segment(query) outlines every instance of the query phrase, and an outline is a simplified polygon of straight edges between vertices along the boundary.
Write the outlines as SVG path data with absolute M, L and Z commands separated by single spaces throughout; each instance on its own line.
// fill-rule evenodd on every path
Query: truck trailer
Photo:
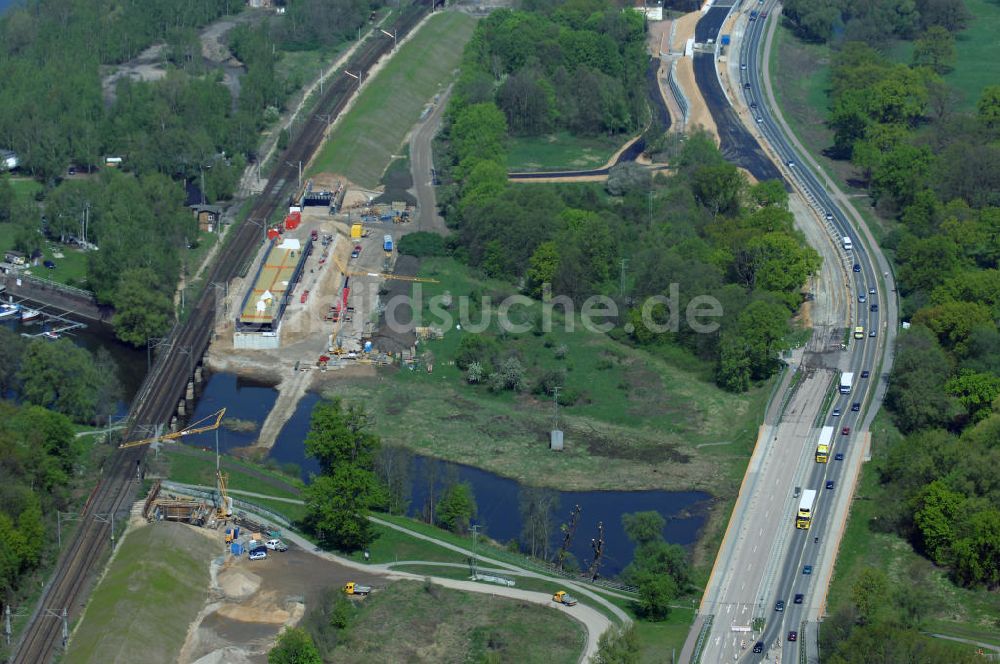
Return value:
M 834 427 L 830 426 L 824 426 L 821 430 L 817 446 L 815 459 L 817 463 L 827 463 L 830 455 L 834 436 Z
M 393 251 L 393 237 L 389 234 L 385 234 L 383 241 L 383 248 L 386 254 L 391 254 Z
M 802 494 L 795 521 L 797 529 L 808 529 L 811 524 L 814 504 L 817 492 L 814 490 L 805 490 Z
M 853 372 L 845 372 L 841 374 L 839 389 L 840 394 L 849 394 L 852 389 L 854 376 Z

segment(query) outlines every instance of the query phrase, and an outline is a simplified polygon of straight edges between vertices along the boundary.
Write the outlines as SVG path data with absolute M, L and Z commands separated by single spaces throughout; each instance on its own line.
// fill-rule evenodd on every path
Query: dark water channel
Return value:
M 668 521 L 663 533 L 667 541 L 687 546 L 695 542 L 700 528 L 704 524 L 711 497 L 701 492 L 649 491 L 557 491 L 558 503 L 554 511 L 554 525 L 566 522 L 575 505 L 580 505 L 581 512 L 571 552 L 585 566 L 592 558 L 591 539 L 597 537 L 597 523 L 604 523 L 605 553 L 602 574 L 608 577 L 617 574 L 632 559 L 633 547 L 625 535 L 621 522 L 622 513 L 656 510 Z M 409 509 L 411 515 L 418 516 L 427 503 L 430 490 L 428 478 L 436 477 L 443 481 L 447 477 L 470 483 L 473 489 L 479 510 L 477 522 L 488 536 L 504 543 L 521 536 L 522 525 L 521 509 L 522 489 L 517 482 L 473 467 L 448 463 L 415 454 L 409 475 L 410 500 Z M 219 434 L 219 447 L 223 451 L 252 444 L 278 394 L 273 388 L 240 379 L 230 374 L 217 374 L 209 377 L 195 410 L 194 418 L 204 417 L 223 407 L 228 408 L 226 417 L 254 421 L 257 425 L 256 431 L 245 433 L 222 428 Z M 294 463 L 299 467 L 304 480 L 319 469 L 315 462 L 304 455 L 304 439 L 309 427 L 310 413 L 320 397 L 310 393 L 301 400 L 295 412 L 279 434 L 270 456 L 281 464 Z M 212 449 L 215 444 L 215 434 L 207 433 L 185 439 L 186 444 Z M 554 551 L 561 542 L 561 535 L 554 526 L 551 546 Z

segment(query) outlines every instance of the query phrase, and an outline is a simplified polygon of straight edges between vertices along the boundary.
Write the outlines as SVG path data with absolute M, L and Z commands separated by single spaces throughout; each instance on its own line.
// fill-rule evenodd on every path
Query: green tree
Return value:
M 884 572 L 878 569 L 866 567 L 852 586 L 851 599 L 859 614 L 859 619 L 862 624 L 874 621 L 878 611 L 884 604 L 884 597 L 888 587 L 888 581 Z
M 893 413 L 897 426 L 906 433 L 937 426 L 943 426 L 952 421 L 959 412 L 957 402 L 946 393 L 945 386 L 951 372 L 951 361 L 942 349 L 933 333 L 924 326 L 915 326 L 898 337 L 896 355 L 886 401 L 887 405 Z
M 372 471 L 345 465 L 327 474 L 316 476 L 304 491 L 306 507 L 306 524 L 312 532 L 316 533 L 323 544 L 344 551 L 355 551 L 368 547 L 378 535 L 367 517 L 372 507 L 384 504 L 387 499 L 384 489 Z
M 368 432 L 369 418 L 362 406 L 351 404 L 345 408 L 343 403 L 339 398 L 331 401 L 323 400 L 315 406 L 311 415 L 310 428 L 305 440 L 305 452 L 319 462 L 321 474 L 326 475 L 340 468 L 350 466 L 365 470 L 371 470 L 374 466 L 374 460 L 380 446 L 379 438 Z
M 561 258 L 559 244 L 553 241 L 540 243 L 530 258 L 528 270 L 526 274 L 527 283 L 526 287 L 530 296 L 538 298 L 542 297 L 542 289 L 545 284 L 551 284 L 558 270 Z
M 911 64 L 915 66 L 925 66 L 929 67 L 938 74 L 943 75 L 951 71 L 954 67 L 956 57 L 954 39 L 953 35 L 942 26 L 931 26 L 915 41 Z
M 953 547 L 954 554 L 955 576 L 962 585 L 972 587 L 982 585 L 995 589 L 1000 583 L 1000 510 L 990 507 L 977 512 L 969 520 L 966 535 L 954 542 Z
M 622 515 L 622 522 L 626 535 L 638 546 L 663 539 L 663 530 L 667 522 L 658 511 L 645 511 Z
M 0 327 L 0 394 L 5 394 L 14 389 L 25 343 L 24 338 L 6 327 Z
M 944 482 L 937 480 L 928 485 L 915 500 L 914 522 L 917 526 L 926 554 L 938 564 L 950 564 L 952 557 L 951 548 L 956 536 L 956 526 L 960 521 L 963 512 L 967 506 L 965 496 L 948 488 Z
M 458 534 L 463 535 L 468 532 L 471 519 L 475 518 L 477 511 L 477 506 L 471 485 L 465 482 L 461 482 L 450 486 L 445 490 L 437 505 L 436 516 L 438 524 L 447 529 Z
M 598 650 L 594 657 L 593 664 L 638 664 L 641 660 L 640 655 L 641 651 L 639 639 L 634 623 L 629 625 L 620 630 L 615 628 L 608 629 L 599 637 Z
M 977 104 L 977 110 L 980 121 L 988 128 L 995 128 L 1000 127 L 1000 85 L 992 85 L 985 87 Z
M 122 275 L 114 297 L 115 313 L 112 320 L 116 336 L 123 341 L 137 347 L 145 345 L 150 338 L 162 336 L 169 328 L 173 314 L 173 308 L 170 298 L 157 290 L 158 280 L 152 270 L 145 268 L 126 270 Z
M 639 597 L 636 603 L 637 613 L 648 621 L 661 621 L 666 619 L 670 612 L 670 604 L 678 595 L 677 585 L 670 575 L 646 573 L 640 576 L 637 580 L 638 593 Z
M 22 357 L 18 380 L 23 398 L 30 403 L 60 412 L 79 422 L 91 422 L 96 412 L 98 390 L 103 382 L 88 352 L 65 339 L 54 341 L 34 340 L 28 344 Z
M 918 310 L 912 321 L 915 325 L 924 325 L 936 334 L 940 342 L 945 348 L 953 350 L 960 355 L 965 352 L 965 345 L 973 329 L 981 325 L 991 323 L 993 319 L 989 306 L 975 302 L 956 302 L 952 301 Z
M 310 635 L 303 628 L 286 628 L 278 637 L 276 643 L 268 655 L 268 664 L 322 664 L 323 661 Z
M 960 374 L 949 380 L 945 386 L 948 393 L 958 398 L 958 400 L 966 409 L 971 423 L 979 422 L 992 414 L 991 406 L 1000 393 L 1000 378 L 993 374 L 976 372 L 969 370 L 963 370 Z

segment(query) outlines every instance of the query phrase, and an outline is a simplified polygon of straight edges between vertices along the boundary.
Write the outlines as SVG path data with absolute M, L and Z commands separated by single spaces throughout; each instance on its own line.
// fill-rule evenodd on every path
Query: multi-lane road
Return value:
M 790 371 L 800 373 L 774 400 L 761 431 L 695 624 L 684 652 L 702 662 L 765 661 L 817 661 L 816 626 L 825 611 L 825 597 L 854 488 L 869 442 L 867 427 L 881 403 L 896 324 L 896 300 L 889 268 L 856 212 L 792 135 L 774 102 L 767 65 L 770 37 L 780 8 L 775 1 L 746 0 L 733 8 L 713 8 L 703 20 L 710 30 L 698 29 L 702 39 L 720 41 L 719 33 L 727 15 L 737 17 L 730 30 L 732 43 L 725 55 L 730 102 L 747 120 L 750 130 L 781 169 L 794 194 L 802 199 L 799 222 L 815 225 L 808 235 L 827 263 L 822 274 L 826 282 L 817 291 L 833 311 L 832 324 L 817 327 L 808 346 L 790 359 Z M 817 491 L 813 524 L 809 530 L 795 528 L 794 519 L 801 492 L 811 489 Z M 836 427 L 832 457 L 827 464 L 814 461 L 820 426 Z M 854 372 L 854 388 L 848 395 L 838 393 L 839 373 Z M 851 238 L 852 249 L 844 249 L 844 237 Z M 853 338 L 856 327 L 864 328 L 860 339 Z

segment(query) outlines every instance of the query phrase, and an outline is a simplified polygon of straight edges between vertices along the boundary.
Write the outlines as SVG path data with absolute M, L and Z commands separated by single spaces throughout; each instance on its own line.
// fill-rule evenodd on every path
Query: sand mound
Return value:
M 269 624 L 294 624 L 304 615 L 304 605 L 298 601 L 280 601 L 275 592 L 263 592 L 246 604 L 225 603 L 215 611 L 220 616 L 236 621 Z
M 261 578 L 257 575 L 242 568 L 238 567 L 231 567 L 221 571 L 218 575 L 219 586 L 227 597 L 234 599 L 242 599 L 248 597 L 257 591 L 261 584 Z
M 242 649 L 234 647 L 227 647 L 212 652 L 196 660 L 191 664 L 252 664 L 254 660 Z

